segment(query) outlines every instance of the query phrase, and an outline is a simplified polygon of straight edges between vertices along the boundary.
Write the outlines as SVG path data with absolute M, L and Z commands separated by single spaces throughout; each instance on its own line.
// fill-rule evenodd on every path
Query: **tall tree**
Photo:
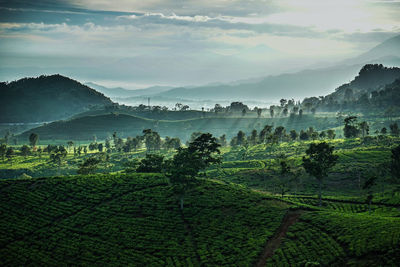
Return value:
M 251 145 L 253 146 L 257 144 L 257 142 L 258 134 L 256 129 L 253 129 L 250 136 L 250 140 L 249 140 Z
M 31 133 L 29 137 L 30 146 L 35 150 L 36 146 L 38 142 L 39 138 L 38 134 L 34 133 Z
M 4 161 L 7 150 L 7 145 L 5 144 L 1 144 L 0 147 L 0 155 L 3 161 Z
M 399 136 L 400 132 L 399 128 L 397 123 L 394 123 L 390 125 L 390 129 L 391 135 L 395 136 Z
M 396 191 L 400 191 L 400 145 L 392 149 L 392 151 L 390 167 L 391 177 L 392 175 L 393 180 L 397 186 Z
M 12 164 L 12 159 L 14 155 L 14 151 L 12 147 L 9 147 L 6 152 L 6 156 L 9 162 Z
M 323 205 L 322 204 L 322 182 L 324 178 L 328 176 L 329 171 L 336 163 L 338 159 L 338 156 L 333 154 L 334 147 L 329 145 L 325 142 L 317 143 L 311 143 L 309 147 L 306 151 L 306 156 L 303 156 L 303 165 L 305 171 L 316 178 L 319 184 L 319 206 Z
M 198 173 L 200 171 L 212 164 L 219 164 L 221 160 L 218 154 L 220 154 L 219 145 L 215 137 L 208 133 L 207 134 L 203 134 L 190 143 L 187 148 L 179 148 L 177 153 L 174 156 L 172 160 L 167 161 L 166 166 L 166 174 L 173 186 L 174 190 L 179 197 L 180 209 L 183 210 L 184 204 L 184 198 L 187 191 L 195 182 L 195 177 Z
M 364 121 L 360 123 L 359 126 L 363 139 L 366 135 L 370 134 L 369 133 L 369 126 L 367 122 L 365 121 Z
M 359 133 L 359 129 L 356 126 L 357 117 L 355 116 L 348 116 L 350 117 L 346 117 L 344 120 L 345 125 L 343 131 L 344 131 L 344 135 L 346 138 L 350 138 L 357 137 Z

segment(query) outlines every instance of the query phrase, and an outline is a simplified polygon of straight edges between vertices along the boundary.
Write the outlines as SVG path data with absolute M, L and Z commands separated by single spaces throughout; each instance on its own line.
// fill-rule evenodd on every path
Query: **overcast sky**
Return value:
M 400 33 L 400 1 L 380 0 L 371 1 L 365 0 L 214 0 L 115 0 L 111 1 L 69 0 L 6 1 L 0 0 L 0 80 L 11 80 L 25 76 L 58 73 L 76 78 L 83 82 L 92 81 L 107 85 L 123 85 L 130 88 L 136 88 L 153 85 L 194 85 L 215 82 L 224 82 L 296 70 L 306 67 L 315 66 L 356 56 L 387 39 Z

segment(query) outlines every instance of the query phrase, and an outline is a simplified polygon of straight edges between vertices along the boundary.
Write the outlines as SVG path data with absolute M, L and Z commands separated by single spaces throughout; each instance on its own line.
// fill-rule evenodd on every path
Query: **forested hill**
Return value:
M 25 78 L 8 83 L 4 82 L 0 83 L 0 122 L 36 122 L 57 120 L 66 118 L 70 116 L 87 110 L 91 107 L 96 106 L 110 105 L 112 102 L 109 98 L 89 87 L 67 77 L 59 75 L 52 75 L 50 76 L 42 76 L 35 78 Z
M 340 86 L 332 93 L 324 97 L 317 98 L 317 97 L 306 98 L 303 102 L 303 104 L 310 102 L 317 110 L 324 110 L 337 111 L 349 108 L 356 109 L 369 109 L 373 107 L 378 109 L 387 108 L 387 105 L 392 105 L 392 101 L 382 102 L 381 98 L 377 104 L 375 98 L 383 93 L 387 85 L 394 84 L 391 88 L 396 85 L 395 81 L 400 78 L 400 68 L 394 67 L 386 67 L 381 64 L 367 64 L 360 70 L 358 75 L 350 82 Z M 400 95 L 400 91 L 392 91 L 392 93 Z

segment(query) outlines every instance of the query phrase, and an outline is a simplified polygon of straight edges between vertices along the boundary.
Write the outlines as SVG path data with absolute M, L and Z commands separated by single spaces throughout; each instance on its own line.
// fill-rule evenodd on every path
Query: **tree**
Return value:
M 247 112 L 247 111 L 244 107 L 242 110 L 242 116 L 245 116 Z
M 370 134 L 369 133 L 369 126 L 367 122 L 365 121 L 364 121 L 360 123 L 359 126 L 363 139 L 366 135 Z
M 3 161 L 4 161 L 7 150 L 7 145 L 5 144 L 1 144 L 0 147 L 0 155 Z
M 392 149 L 391 161 L 390 165 L 390 169 L 391 175 L 395 183 L 398 184 L 400 183 L 400 145 Z M 397 190 L 399 189 L 398 187 Z
M 373 192 L 372 188 L 376 185 L 376 181 L 377 177 L 375 175 L 371 175 L 365 182 L 363 186 L 363 190 L 366 190 L 367 195 L 366 200 L 367 204 L 368 202 L 368 208 L 370 214 L 371 212 L 371 207 L 373 196 Z
M 270 117 L 273 118 L 274 116 L 274 111 L 273 107 L 270 107 Z
M 136 170 L 137 172 L 148 173 L 159 173 L 163 171 L 164 156 L 159 154 L 146 154 L 146 157 L 141 160 L 139 165 L 137 169 Z
M 6 156 L 9 162 L 12 164 L 12 158 L 14 155 L 14 151 L 12 147 L 9 147 L 6 152 Z
M 34 133 L 31 133 L 29 137 L 30 147 L 31 145 L 32 149 L 35 149 L 38 142 L 39 138 L 38 134 Z
M 282 108 L 286 105 L 287 101 L 286 99 L 281 99 L 280 102 L 280 104 Z
M 303 109 L 299 109 L 299 117 L 302 117 L 303 113 Z
M 220 154 L 220 149 L 219 151 L 220 144 L 218 144 L 216 138 L 209 133 L 205 133 L 200 136 L 190 143 L 188 147 L 189 152 L 194 153 L 198 153 L 200 156 L 199 166 L 199 170 L 202 170 L 212 164 L 219 164 L 221 161 L 221 159 L 215 155 Z
M 380 132 L 382 135 L 386 135 L 387 133 L 387 128 L 385 127 L 383 127 Z
M 261 108 L 257 108 L 257 117 L 260 118 L 262 113 L 262 109 Z
M 70 147 L 73 147 L 74 143 L 73 141 L 69 141 L 68 140 L 67 145 L 69 151 Z
M 301 130 L 300 132 L 299 139 L 303 141 L 309 140 L 309 135 L 307 131 Z
M 296 141 L 298 137 L 298 135 L 296 131 L 297 130 L 291 130 L 290 133 L 290 139 L 291 137 L 292 141 Z
M 212 164 L 219 164 L 222 160 L 216 155 L 220 154 L 219 148 L 220 146 L 217 142 L 215 137 L 208 133 L 201 135 L 191 142 L 187 148 L 179 148 L 172 160 L 167 161 L 166 166 L 166 174 L 173 186 L 175 193 L 179 196 L 180 208 L 183 211 L 184 202 L 184 198 L 187 191 L 195 182 L 195 177 L 198 173 L 200 171 Z
M 218 142 L 221 146 L 222 147 L 228 146 L 227 145 L 226 135 L 224 134 L 220 136 L 217 141 L 218 141 Z
M 279 184 L 280 194 L 281 192 L 281 196 L 283 199 L 284 194 L 289 191 L 289 189 L 284 179 L 286 178 L 284 177 L 290 173 L 290 168 L 285 160 L 281 160 L 280 162 L 281 172 L 280 170 L 281 178 Z
M 284 108 L 282 112 L 282 115 L 285 117 L 287 117 L 288 113 L 288 109 L 286 108 Z
M 346 138 L 350 138 L 357 137 L 359 133 L 359 129 L 355 126 L 356 120 L 357 122 L 357 117 L 355 116 L 348 116 L 350 117 L 346 117 L 344 120 L 345 125 L 343 131 L 344 131 L 344 135 Z
M 260 144 L 265 142 L 266 137 L 271 134 L 273 127 L 272 125 L 265 125 L 263 129 L 260 131 L 259 136 L 259 142 Z
M 93 174 L 96 172 L 98 164 L 102 161 L 99 158 L 95 157 L 91 157 L 87 159 L 82 163 L 77 171 L 77 173 L 82 175 Z
M 244 144 L 245 140 L 245 134 L 244 132 L 240 130 L 237 134 L 237 139 L 236 141 L 238 146 L 240 146 Z
M 400 132 L 399 128 L 397 123 L 394 123 L 390 125 L 390 129 L 391 135 L 395 136 L 399 136 Z
M 29 146 L 25 145 L 23 145 L 20 150 L 21 151 L 21 155 L 24 156 L 25 159 L 30 153 L 30 149 Z
M 275 128 L 274 135 L 279 141 L 280 142 L 281 142 L 283 137 L 285 136 L 286 132 L 285 127 L 281 126 L 277 126 L 279 127 Z
M 327 131 L 327 135 L 328 139 L 335 139 L 336 134 L 334 130 L 330 129 L 328 130 Z
M 144 130 L 143 131 L 146 148 L 148 152 L 160 150 L 161 146 L 161 138 L 159 134 L 155 131 L 153 131 L 150 129 L 146 129 Z
M 103 144 L 104 143 L 99 143 L 97 148 L 99 152 L 103 152 L 103 147 L 104 149 Z
M 311 143 L 309 147 L 306 151 L 306 156 L 303 156 L 303 162 L 302 166 L 304 167 L 305 171 L 316 178 L 319 184 L 319 206 L 323 205 L 322 204 L 322 184 L 323 178 L 328 176 L 329 171 L 336 163 L 338 159 L 338 156 L 333 154 L 334 147 L 329 145 L 325 142 L 317 143 Z
M 253 146 L 257 144 L 257 142 L 258 134 L 256 129 L 253 129 L 250 136 L 249 140 L 251 145 Z

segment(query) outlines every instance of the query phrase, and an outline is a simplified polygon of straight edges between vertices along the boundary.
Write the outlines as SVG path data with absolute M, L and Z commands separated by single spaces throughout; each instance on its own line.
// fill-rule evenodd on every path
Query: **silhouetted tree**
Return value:
M 164 157 L 163 155 L 155 154 L 146 154 L 146 157 L 141 160 L 139 165 L 136 171 L 138 172 L 149 173 L 160 173 L 163 169 Z
M 9 147 L 6 152 L 6 156 L 9 162 L 12 164 L 12 159 L 14 155 L 14 151 L 12 147 Z
M 261 108 L 257 108 L 257 117 L 260 118 L 262 113 L 262 109 Z
M 21 155 L 24 156 L 25 159 L 30 153 L 30 149 L 27 145 L 23 145 L 20 150 L 21 151 Z
M 292 141 L 296 141 L 298 137 L 298 135 L 296 131 L 297 130 L 291 130 L 290 133 L 290 137 Z
M 1 144 L 0 147 L 0 155 L 3 161 L 4 161 L 7 150 L 7 145 L 5 144 Z
M 329 145 L 325 142 L 317 143 L 311 143 L 309 147 L 306 151 L 306 156 L 303 156 L 303 166 L 306 172 L 315 177 L 319 184 L 319 206 L 323 205 L 322 204 L 322 182 L 323 178 L 328 176 L 329 169 L 333 167 L 336 163 L 338 159 L 338 156 L 333 154 L 334 147 Z
M 390 127 L 391 135 L 395 136 L 399 136 L 400 132 L 399 128 L 397 123 L 394 123 L 390 125 Z
M 355 124 L 357 120 L 357 117 L 355 116 L 350 116 L 344 119 L 344 121 L 345 125 L 343 130 L 344 132 L 344 136 L 347 138 L 357 137 L 359 133 L 359 131 Z
M 369 133 L 369 126 L 367 122 L 365 121 L 364 121 L 360 123 L 359 126 L 363 139 L 366 135 L 370 134 Z
M 369 213 L 371 213 L 371 207 L 373 196 L 373 192 L 372 188 L 376 185 L 376 182 L 377 176 L 373 175 L 371 175 L 365 182 L 363 186 L 363 190 L 366 190 L 367 195 L 366 200 L 368 207 Z
M 195 182 L 195 177 L 199 171 L 204 169 L 211 164 L 220 164 L 220 158 L 216 155 L 220 153 L 218 141 L 208 133 L 207 134 L 203 134 L 190 143 L 187 148 L 179 148 L 172 160 L 167 161 L 166 166 L 166 174 L 173 186 L 175 193 L 179 196 L 180 208 L 183 211 L 184 203 L 184 198 L 187 191 Z
M 243 131 L 239 131 L 237 134 L 237 145 L 241 146 L 242 145 L 244 144 L 245 138 L 245 133 Z
M 253 146 L 257 144 L 257 142 L 258 134 L 256 129 L 254 129 L 253 131 L 252 129 L 251 135 L 249 139 L 250 144 Z
M 326 131 L 328 132 L 327 133 L 328 139 L 335 139 L 336 134 L 334 130 L 330 129 Z
M 34 133 L 31 133 L 29 137 L 30 147 L 31 145 L 32 149 L 35 149 L 38 142 L 39 138 L 38 134 Z
M 80 165 L 78 171 L 77 169 L 77 173 L 82 175 L 93 174 L 96 172 L 98 165 L 101 161 L 98 157 L 91 157 L 87 159 Z

